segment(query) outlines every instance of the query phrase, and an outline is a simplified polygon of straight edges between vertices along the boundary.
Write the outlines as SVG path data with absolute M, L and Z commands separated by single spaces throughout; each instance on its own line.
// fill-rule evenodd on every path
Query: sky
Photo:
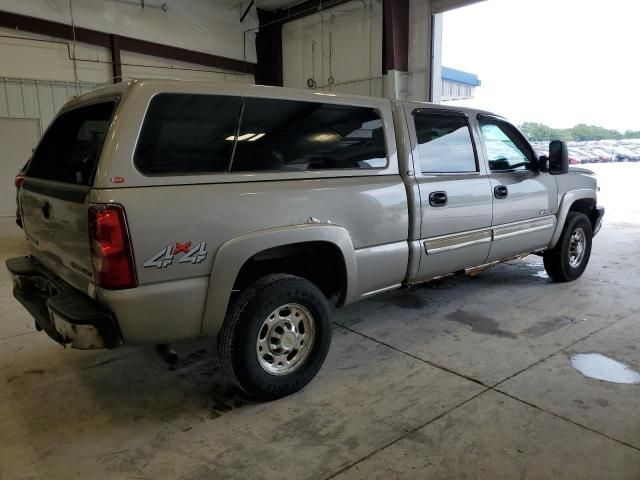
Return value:
M 556 128 L 566 128 L 582 123 L 620 130 L 640 130 L 640 0 L 488 0 L 470 6 L 447 12 L 443 16 L 442 65 L 476 73 L 483 84 L 475 90 L 475 99 L 454 103 L 486 109 L 502 115 L 519 124 L 525 121 L 541 122 Z

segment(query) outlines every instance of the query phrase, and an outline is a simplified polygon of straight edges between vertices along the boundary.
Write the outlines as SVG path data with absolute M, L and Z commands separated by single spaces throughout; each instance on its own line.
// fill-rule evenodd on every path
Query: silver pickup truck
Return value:
M 36 326 L 58 342 L 81 349 L 112 348 L 127 344 L 165 344 L 201 336 L 216 336 L 221 365 L 242 390 L 262 399 L 277 398 L 299 390 L 317 374 L 330 348 L 331 310 L 388 291 L 454 273 L 462 273 L 531 253 L 542 254 L 547 272 L 556 281 L 573 281 L 583 273 L 604 212 L 597 204 L 595 176 L 587 170 L 569 170 L 565 144 L 552 141 L 549 156 L 538 157 L 523 135 L 505 119 L 488 112 L 437 105 L 256 86 L 229 86 L 190 82 L 142 80 L 100 89 L 68 102 L 47 130 L 28 165 L 19 200 L 30 255 L 6 261 L 14 280 L 14 295 L 35 318 Z

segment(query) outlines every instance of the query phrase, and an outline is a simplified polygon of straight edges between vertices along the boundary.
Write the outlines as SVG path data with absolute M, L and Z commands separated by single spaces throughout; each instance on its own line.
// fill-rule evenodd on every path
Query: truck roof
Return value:
M 426 108 L 434 108 L 466 113 L 470 116 L 481 114 L 496 115 L 491 112 L 472 108 L 427 102 L 413 101 L 401 101 L 382 98 L 304 89 L 247 84 L 234 84 L 187 80 L 137 79 L 126 82 L 104 86 L 93 91 L 74 98 L 65 105 L 65 109 L 96 99 L 120 96 L 130 89 L 156 91 L 181 92 L 197 91 L 201 93 L 221 93 L 252 96 L 253 95 L 284 99 L 290 98 L 300 100 L 318 101 L 320 97 L 329 97 L 333 102 L 344 103 L 367 103 L 379 106 L 386 103 L 410 103 L 416 105 L 422 105 Z

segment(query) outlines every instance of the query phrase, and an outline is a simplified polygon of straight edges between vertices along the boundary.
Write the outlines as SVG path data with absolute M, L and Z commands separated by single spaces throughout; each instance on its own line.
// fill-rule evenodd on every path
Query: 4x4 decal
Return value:
M 172 264 L 178 254 L 183 253 L 176 263 L 187 263 L 196 264 L 200 263 L 206 259 L 207 253 L 205 240 L 191 248 L 192 242 L 190 241 L 183 244 L 176 242 L 175 245 L 168 245 L 158 252 L 142 265 L 146 268 L 154 267 L 159 269 L 166 268 Z

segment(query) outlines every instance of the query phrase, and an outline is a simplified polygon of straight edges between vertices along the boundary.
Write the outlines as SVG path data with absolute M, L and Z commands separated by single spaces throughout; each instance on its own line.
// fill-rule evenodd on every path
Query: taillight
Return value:
M 14 184 L 17 189 L 20 189 L 22 186 L 24 182 L 24 176 L 20 175 L 16 175 Z
M 116 204 L 89 204 L 89 228 L 93 268 L 97 284 L 101 287 L 108 289 L 122 289 L 135 287 L 137 283 L 125 212 L 123 206 Z

